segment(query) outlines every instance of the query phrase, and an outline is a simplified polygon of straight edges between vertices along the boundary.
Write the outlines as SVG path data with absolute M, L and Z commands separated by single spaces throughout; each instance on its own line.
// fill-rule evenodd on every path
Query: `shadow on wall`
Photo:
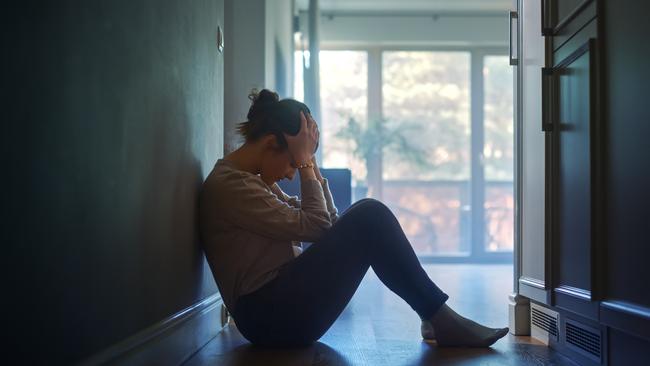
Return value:
M 136 196 L 141 197 L 139 217 L 134 221 L 139 223 L 137 243 L 142 243 L 144 252 L 160 254 L 143 257 L 140 269 L 142 276 L 150 276 L 173 287 L 177 284 L 193 284 L 186 287 L 187 292 L 183 297 L 187 299 L 200 299 L 203 294 L 203 282 L 205 278 L 205 262 L 200 242 L 198 222 L 198 205 L 199 193 L 203 180 L 201 163 L 192 153 L 191 126 L 189 122 L 186 108 L 180 109 L 179 101 L 184 101 L 181 87 L 174 89 L 179 95 L 163 97 L 156 102 L 158 108 L 152 115 L 154 129 L 151 140 L 143 145 L 149 145 L 148 161 L 146 170 L 140 173 L 133 171 L 133 176 L 143 174 L 144 179 Z M 161 293 L 157 296 L 166 296 L 172 302 L 179 294 Z M 193 269 L 190 271 L 175 271 L 173 267 Z
M 16 92 L 7 96 L 7 127 L 2 138 L 10 172 L 3 207 L 12 214 L 4 223 L 3 243 L 10 243 L 7 271 L 11 274 L 9 289 L 13 301 L 8 332 L 12 337 L 10 346 L 26 364 L 31 359 L 41 359 L 50 363 L 71 363 L 90 356 L 166 318 L 218 291 L 200 248 L 198 228 L 198 195 L 205 172 L 201 168 L 213 165 L 222 150 L 217 140 L 223 138 L 221 57 L 215 57 L 213 36 L 222 13 L 217 1 L 196 1 L 190 6 L 179 0 L 134 3 L 81 1 L 40 7 L 30 4 L 9 9 L 14 16 L 7 27 L 16 30 L 16 37 L 6 37 L 14 51 L 7 58 L 7 88 Z
M 53 265 L 74 261 L 70 266 L 46 269 L 49 275 L 44 281 L 53 292 L 48 299 L 55 306 L 66 305 L 57 316 L 57 329 L 52 329 L 52 334 L 66 334 L 65 338 L 54 338 L 65 344 L 60 349 L 71 353 L 64 358 L 75 359 L 74 352 L 87 355 L 100 350 L 189 306 L 216 291 L 199 243 L 198 220 L 198 193 L 203 181 L 201 163 L 192 153 L 192 131 L 182 86 L 170 81 L 159 93 L 142 98 L 132 95 L 133 103 L 140 104 L 131 111 L 121 111 L 134 114 L 123 122 L 121 134 L 112 136 L 103 130 L 101 111 L 87 110 L 88 122 L 98 124 L 86 131 L 84 139 L 75 141 L 62 140 L 57 148 L 73 151 L 73 155 L 90 157 L 81 159 L 80 164 L 60 162 L 48 180 L 67 186 L 70 194 L 65 200 L 65 207 L 42 207 L 52 215 L 59 215 L 58 221 L 45 236 L 49 237 L 51 248 L 68 248 L 62 252 L 41 252 L 43 270 Z M 140 95 L 148 93 L 136 87 L 131 93 Z M 66 126 L 68 135 L 75 135 L 74 126 Z M 55 198 L 61 192 L 49 192 Z

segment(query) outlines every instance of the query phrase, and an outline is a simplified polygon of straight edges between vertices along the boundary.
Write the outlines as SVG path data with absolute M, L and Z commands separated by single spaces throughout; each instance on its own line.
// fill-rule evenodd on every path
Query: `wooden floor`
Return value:
M 292 349 L 270 349 L 253 346 L 244 339 L 232 323 L 222 332 L 185 363 L 189 366 L 213 365 L 443 365 L 575 365 L 567 359 L 528 337 L 516 337 L 509 335 L 488 349 L 439 348 L 423 341 L 420 334 L 420 320 L 416 313 L 402 300 L 384 286 L 370 269 L 352 300 L 339 318 L 326 334 L 314 346 Z M 445 264 L 441 265 L 425 265 L 428 274 L 450 297 L 447 304 L 460 313 L 486 325 L 497 327 L 507 326 L 508 320 L 507 298 L 512 288 L 512 265 L 467 265 Z

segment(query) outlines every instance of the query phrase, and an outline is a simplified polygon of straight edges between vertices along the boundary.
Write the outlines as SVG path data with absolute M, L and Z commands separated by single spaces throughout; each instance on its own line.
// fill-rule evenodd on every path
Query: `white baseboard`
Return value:
M 509 296 L 509 325 L 510 333 L 516 336 L 530 335 L 530 300 L 524 296 L 514 293 Z
M 185 309 L 102 351 L 88 359 L 80 363 L 80 365 L 165 365 L 179 365 L 202 347 L 222 330 L 222 306 L 223 302 L 221 296 L 217 293 Z

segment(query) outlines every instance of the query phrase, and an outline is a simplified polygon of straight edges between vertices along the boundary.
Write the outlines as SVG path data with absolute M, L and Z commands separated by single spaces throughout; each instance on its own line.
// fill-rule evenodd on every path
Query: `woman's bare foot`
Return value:
M 455 347 L 488 347 L 507 334 L 509 330 L 508 328 L 490 328 L 479 324 L 458 314 L 445 304 L 439 310 L 430 320 L 423 320 L 421 327 L 422 337 L 426 340 L 435 340 L 439 346 Z

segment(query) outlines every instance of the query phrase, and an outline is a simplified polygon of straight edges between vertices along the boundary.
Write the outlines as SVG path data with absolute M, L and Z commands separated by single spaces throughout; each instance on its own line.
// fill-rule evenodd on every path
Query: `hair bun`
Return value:
M 250 121 L 257 112 L 274 103 L 279 102 L 279 95 L 276 93 L 267 89 L 262 89 L 260 92 L 256 89 L 252 89 L 250 94 L 248 96 L 249 100 L 251 100 L 252 104 L 250 108 L 247 116 Z
M 267 89 L 263 89 L 259 92 L 257 89 L 253 89 L 249 95 L 249 99 L 252 101 L 253 105 L 260 105 L 267 104 L 279 101 L 279 95 L 275 92 L 271 91 Z

